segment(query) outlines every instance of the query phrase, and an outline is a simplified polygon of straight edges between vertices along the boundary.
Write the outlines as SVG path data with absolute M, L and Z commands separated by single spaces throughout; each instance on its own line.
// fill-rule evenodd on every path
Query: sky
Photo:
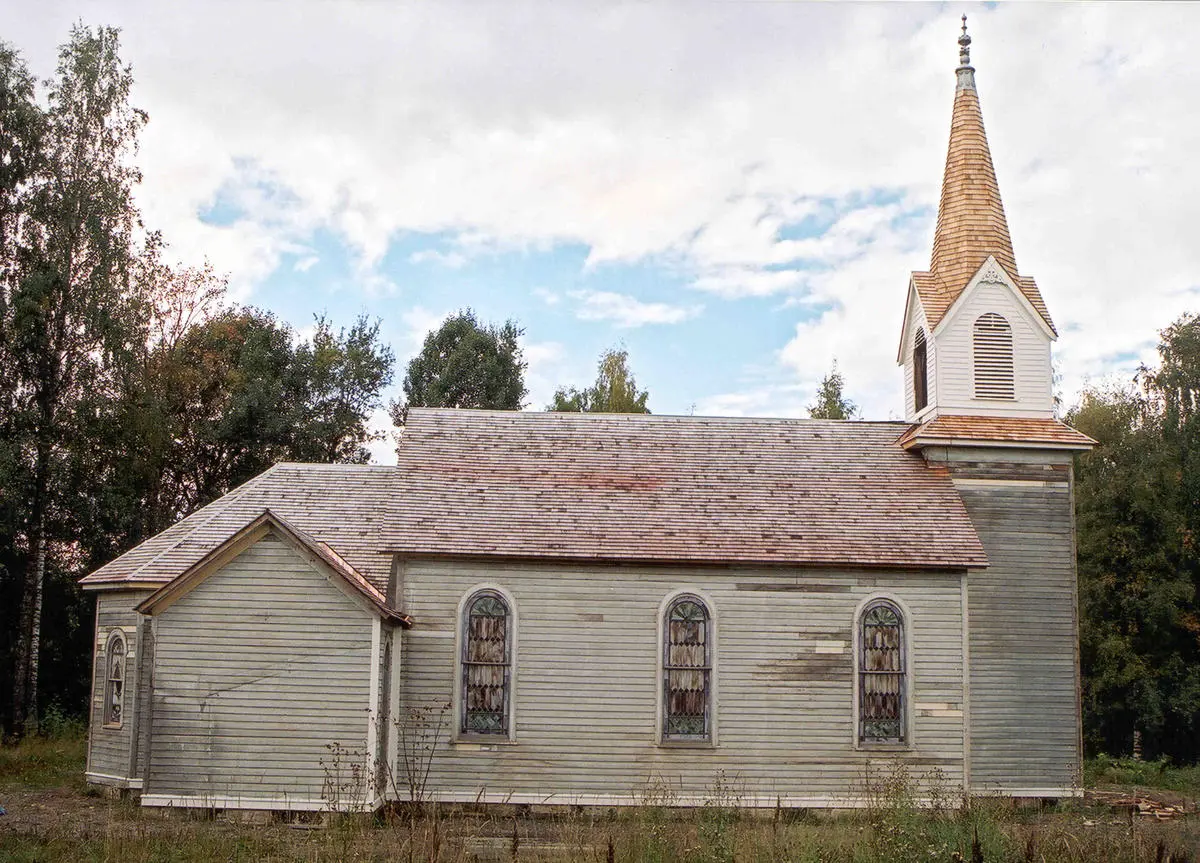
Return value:
M 601 351 L 622 345 L 655 414 L 802 416 L 835 361 L 865 419 L 902 418 L 902 380 L 894 360 L 910 271 L 927 269 L 951 115 L 961 14 L 967 13 L 985 123 L 1021 274 L 1035 276 L 1061 335 L 1053 350 L 1065 406 L 1086 386 L 1127 378 L 1155 358 L 1159 331 L 1185 312 L 1200 312 L 1200 62 L 1200 4 L 859 4 L 763 2 L 264 2 L 79 2 L 0 0 L 0 38 L 15 45 L 38 76 L 47 77 L 73 22 L 121 27 L 122 55 L 134 70 L 133 103 L 150 114 L 137 157 L 144 177 L 136 195 L 146 225 L 164 233 L 170 259 L 227 273 L 236 300 L 269 309 L 304 334 L 321 312 L 345 326 L 364 313 L 378 321 L 397 358 L 396 381 L 384 398 L 398 398 L 405 365 L 446 315 L 470 306 L 482 320 L 522 326 L 529 410 L 544 409 L 556 387 L 590 384 Z M 395 461 L 387 439 L 373 448 L 377 462 Z M 390 429 L 383 409 L 371 421 Z

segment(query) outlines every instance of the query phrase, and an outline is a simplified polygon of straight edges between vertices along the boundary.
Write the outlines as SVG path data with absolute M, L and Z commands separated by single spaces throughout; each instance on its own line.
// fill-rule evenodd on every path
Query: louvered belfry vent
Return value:
M 915 338 L 913 354 L 913 378 L 915 411 L 920 412 L 928 405 L 928 365 L 926 336 L 923 328 L 918 328 Z
M 988 313 L 979 317 L 974 324 L 974 393 L 976 398 L 997 399 L 1015 399 L 1015 393 L 1012 331 L 1008 322 L 1001 316 L 995 313 Z

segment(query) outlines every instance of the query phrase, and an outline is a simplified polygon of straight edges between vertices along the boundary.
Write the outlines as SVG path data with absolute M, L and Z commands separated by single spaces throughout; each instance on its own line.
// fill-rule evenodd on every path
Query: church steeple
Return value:
M 964 15 L 961 35 L 950 136 L 929 272 L 912 272 L 897 361 L 905 367 L 906 417 L 916 422 L 928 422 L 942 416 L 956 416 L 1052 419 L 1054 410 L 1050 345 L 1057 335 L 1034 279 L 1018 274 L 1011 238 L 984 127 Z
M 989 256 L 993 256 L 1012 280 L 1018 278 L 1014 252 L 986 136 L 974 74 L 969 55 L 971 38 L 966 31 L 966 18 L 964 14 L 962 34 L 959 38 L 960 54 L 950 136 L 930 268 L 940 291 L 945 293 L 951 305 Z

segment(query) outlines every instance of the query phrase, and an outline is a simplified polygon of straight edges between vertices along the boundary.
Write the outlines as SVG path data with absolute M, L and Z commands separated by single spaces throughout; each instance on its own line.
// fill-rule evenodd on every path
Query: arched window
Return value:
M 906 705 L 907 665 L 903 615 L 897 604 L 881 599 L 870 602 L 862 609 L 859 624 L 858 687 L 858 738 L 861 743 L 905 743 L 907 739 Z
M 973 343 L 974 351 L 975 397 L 989 399 L 1015 399 L 1015 393 L 1012 331 L 1008 322 L 1001 316 L 995 313 L 988 313 L 981 316 L 975 321 Z
M 103 725 L 111 727 L 120 727 L 122 723 L 125 669 L 126 661 L 126 644 L 123 634 L 115 630 L 108 638 L 105 653 L 105 676 L 103 706 Z
M 915 412 L 919 412 L 927 406 L 928 402 L 927 346 L 925 333 L 923 328 L 918 328 L 915 336 L 913 354 L 913 377 L 915 408 Z
M 674 598 L 666 608 L 663 631 L 663 715 L 662 740 L 707 741 L 712 739 L 712 645 L 711 616 L 705 603 L 695 595 L 686 594 Z
M 482 590 L 472 595 L 465 605 L 462 624 L 461 687 L 461 711 L 460 732 L 467 734 L 508 735 L 509 728 L 512 670 L 512 615 L 508 602 L 498 591 Z

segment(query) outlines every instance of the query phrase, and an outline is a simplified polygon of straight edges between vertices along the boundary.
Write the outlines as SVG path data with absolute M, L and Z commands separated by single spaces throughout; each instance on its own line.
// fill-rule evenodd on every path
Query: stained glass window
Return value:
M 463 626 L 462 657 L 461 731 L 465 733 L 506 735 L 509 730 L 509 710 L 512 650 L 511 614 L 508 604 L 501 595 L 491 591 L 483 591 L 472 596 L 465 607 Z
M 122 721 L 123 695 L 126 654 L 125 640 L 121 634 L 114 632 L 109 638 L 105 652 L 106 668 L 103 709 L 103 725 L 119 727 Z
M 905 715 L 906 663 L 902 613 L 894 604 L 881 600 L 869 604 L 862 613 L 859 664 L 859 738 L 861 742 L 882 742 L 903 743 L 906 739 Z
M 711 672 L 712 654 L 709 610 L 699 598 L 684 595 L 675 599 L 667 609 L 664 625 L 663 679 L 664 693 L 663 740 L 709 740 L 711 736 Z

